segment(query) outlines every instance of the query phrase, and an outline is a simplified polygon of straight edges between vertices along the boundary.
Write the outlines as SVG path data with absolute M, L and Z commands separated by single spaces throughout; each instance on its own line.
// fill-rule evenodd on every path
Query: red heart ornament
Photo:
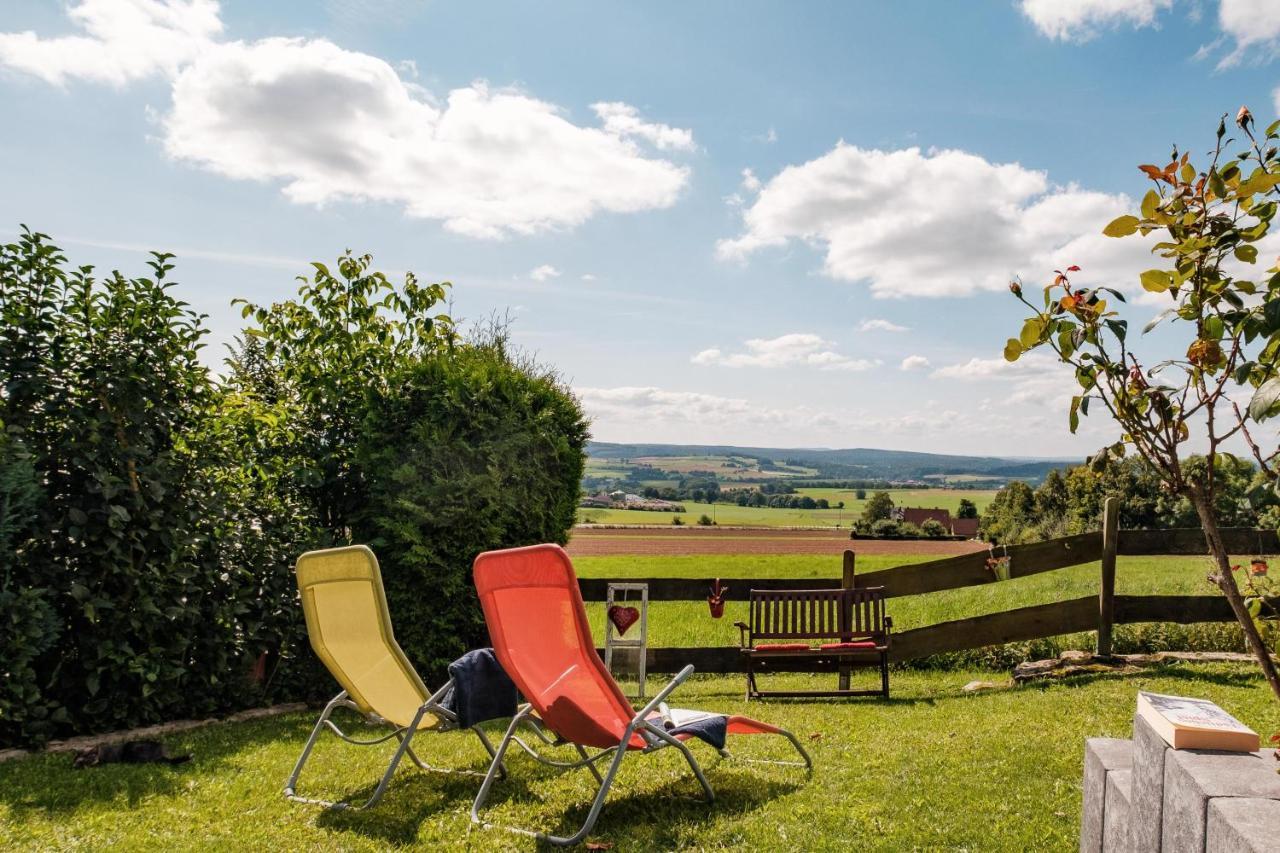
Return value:
M 628 629 L 640 619 L 638 608 L 627 606 L 613 605 L 607 609 L 607 617 L 611 621 L 618 631 L 620 636 L 625 635 Z

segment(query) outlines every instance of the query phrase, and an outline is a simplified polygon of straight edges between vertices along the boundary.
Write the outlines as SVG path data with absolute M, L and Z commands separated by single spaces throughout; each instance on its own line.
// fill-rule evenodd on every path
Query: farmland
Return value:
M 853 489 L 803 488 L 795 489 L 798 495 L 827 499 L 832 505 L 843 500 L 844 509 L 788 509 L 764 507 L 742 507 L 729 503 L 705 503 L 681 501 L 687 512 L 680 514 L 614 509 L 579 509 L 578 523 L 610 525 L 670 525 L 673 515 L 681 515 L 684 524 L 694 524 L 702 514 L 712 517 L 718 525 L 754 527 L 848 527 L 851 521 L 861 514 L 866 501 L 857 499 Z M 967 498 L 976 504 L 981 513 L 995 495 L 995 490 L 938 489 L 888 489 L 896 506 L 945 508 L 955 514 L 961 499 Z

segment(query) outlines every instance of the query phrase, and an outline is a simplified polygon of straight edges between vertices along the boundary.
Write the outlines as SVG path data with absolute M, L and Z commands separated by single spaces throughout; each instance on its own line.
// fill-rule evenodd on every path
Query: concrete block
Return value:
M 1133 813 L 1130 794 L 1132 782 L 1132 770 L 1118 769 L 1110 772 L 1106 775 L 1105 804 L 1102 849 L 1116 853 L 1129 850 L 1128 841 L 1130 833 L 1130 823 Z
M 1079 848 L 1082 853 L 1100 853 L 1103 849 L 1103 834 L 1107 795 L 1108 773 L 1119 770 L 1129 771 L 1132 760 L 1132 741 L 1112 738 L 1091 738 L 1086 741 L 1084 767 L 1082 823 Z M 1125 801 L 1129 798 L 1128 783 L 1126 779 L 1124 794 Z
M 1132 785 L 1130 796 L 1131 816 L 1129 823 L 1129 844 L 1114 849 L 1123 849 L 1137 853 L 1159 853 L 1161 846 L 1166 754 L 1171 752 L 1165 740 L 1142 719 L 1135 717 L 1133 730 Z
M 1162 825 L 1162 844 L 1166 851 L 1204 850 L 1206 843 L 1206 826 L 1209 802 L 1215 798 L 1232 797 L 1280 800 L 1280 776 L 1276 772 L 1277 763 L 1270 749 L 1255 753 L 1240 753 L 1192 750 L 1170 750 L 1166 757 Z
M 1209 800 L 1205 853 L 1267 853 L 1280 846 L 1280 800 L 1268 799 L 1227 797 Z

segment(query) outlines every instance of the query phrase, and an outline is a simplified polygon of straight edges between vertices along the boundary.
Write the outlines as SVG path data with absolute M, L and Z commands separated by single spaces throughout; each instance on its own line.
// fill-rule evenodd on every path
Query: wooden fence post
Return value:
M 855 585 L 855 554 L 853 550 L 845 550 L 843 554 L 842 583 L 842 589 L 852 589 Z M 838 688 L 847 691 L 850 687 L 850 668 L 846 666 L 839 669 Z
M 1112 654 L 1112 636 L 1114 620 L 1114 604 L 1116 561 L 1118 546 L 1118 525 L 1119 502 L 1116 497 L 1107 497 L 1104 504 L 1102 540 L 1101 577 L 1099 600 L 1099 616 L 1097 638 L 1097 656 L 1108 657 Z

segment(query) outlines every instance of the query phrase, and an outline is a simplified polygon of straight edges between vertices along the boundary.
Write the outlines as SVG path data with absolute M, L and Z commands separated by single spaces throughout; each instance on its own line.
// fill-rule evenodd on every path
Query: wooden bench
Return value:
M 859 588 L 816 590 L 750 590 L 750 623 L 735 622 L 741 633 L 741 652 L 746 659 L 747 699 L 767 696 L 826 696 L 889 695 L 888 658 L 892 621 L 884 612 L 884 587 Z M 881 690 L 781 691 L 761 691 L 756 684 L 756 673 L 787 671 L 834 671 L 846 673 L 851 666 L 874 666 L 878 664 L 881 674 Z

